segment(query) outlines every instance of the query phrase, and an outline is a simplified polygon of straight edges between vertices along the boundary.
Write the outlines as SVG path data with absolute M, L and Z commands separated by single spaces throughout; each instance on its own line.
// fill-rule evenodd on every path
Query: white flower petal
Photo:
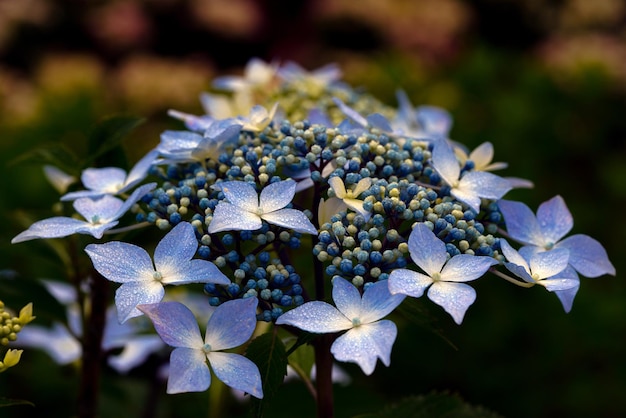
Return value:
M 209 362 L 217 378 L 228 386 L 252 395 L 259 399 L 263 399 L 262 383 L 260 373 L 256 364 L 242 355 L 231 353 L 209 352 L 208 356 Z
M 211 376 L 210 371 L 206 363 L 206 356 L 202 350 L 186 348 L 175 348 L 171 354 L 170 359 L 170 373 L 167 385 L 167 393 L 171 394 L 189 392 L 202 392 L 209 388 L 211 381 Z
M 320 301 L 310 301 L 296 308 L 284 313 L 276 319 L 276 324 L 281 325 L 291 325 L 306 331 L 316 333 L 330 333 L 348 329 L 353 326 L 352 322 L 347 318 L 335 307 L 327 303 Z
M 428 296 L 432 301 L 440 306 L 453 317 L 454 321 L 460 325 L 464 317 L 466 311 L 476 298 L 476 291 L 470 286 L 463 283 L 440 282 L 442 281 L 433 284 L 428 291 Z
M 391 350 L 397 335 L 397 328 L 393 322 L 388 320 L 384 320 L 373 323 L 366 324 L 353 328 L 338 338 L 331 346 L 331 352 L 337 361 L 352 362 L 358 364 L 366 375 L 371 375 L 375 368 L 377 360 L 380 358 L 384 365 L 389 366 L 390 360 Z

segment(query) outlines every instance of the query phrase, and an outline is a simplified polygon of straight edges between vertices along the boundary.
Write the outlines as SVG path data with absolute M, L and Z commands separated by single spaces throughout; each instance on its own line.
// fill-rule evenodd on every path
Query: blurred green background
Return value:
M 482 405 L 506 417 L 626 417 L 626 287 L 621 279 L 626 268 L 622 241 L 626 235 L 626 4 L 621 0 L 473 0 L 323 0 L 319 1 L 237 0 L 129 0 L 86 2 L 75 0 L 5 0 L 0 2 L 0 207 L 0 268 L 19 272 L 18 279 L 57 278 L 60 273 L 45 246 L 37 242 L 13 245 L 8 242 L 34 220 L 48 217 L 58 195 L 44 178 L 41 165 L 21 163 L 17 157 L 43 144 L 63 143 L 80 154 L 85 137 L 96 122 L 115 113 L 148 118 L 123 144 L 132 163 L 158 142 L 161 130 L 178 125 L 166 116 L 167 108 L 201 114 L 198 97 L 216 75 L 239 73 L 250 57 L 296 61 L 309 70 L 333 61 L 340 64 L 347 82 L 362 87 L 394 106 L 396 89 L 403 88 L 414 103 L 445 106 L 454 116 L 452 138 L 472 148 L 487 140 L 494 143 L 497 160 L 510 163 L 504 174 L 533 180 L 535 189 L 514 191 L 508 197 L 525 201 L 531 208 L 560 193 L 576 219 L 573 232 L 588 234 L 603 243 L 618 272 L 617 277 L 583 279 L 571 313 L 565 315 L 556 297 L 538 289 L 519 289 L 489 275 L 474 283 L 479 295 L 460 327 L 433 305 L 425 304 L 456 349 L 428 330 L 402 325 L 389 369 L 379 364 L 373 376 L 365 378 L 354 366 L 343 365 L 355 377 L 350 387 L 337 387 L 338 418 L 375 410 L 406 395 L 447 389 L 473 404 Z M 0 375 L 0 395 L 31 400 L 49 416 L 70 417 L 78 382 L 75 367 L 58 367 L 46 355 L 28 349 L 18 367 Z M 102 416 L 142 416 L 151 401 L 158 417 L 202 415 L 207 402 L 202 394 L 165 397 L 161 386 L 158 401 L 151 397 L 141 369 L 121 377 L 107 369 L 103 383 Z M 270 417 L 314 416 L 313 405 L 299 384 L 288 384 L 273 405 Z M 0 410 L 0 416 L 27 416 L 33 410 L 24 406 Z M 9 307 L 23 302 L 0 294 Z

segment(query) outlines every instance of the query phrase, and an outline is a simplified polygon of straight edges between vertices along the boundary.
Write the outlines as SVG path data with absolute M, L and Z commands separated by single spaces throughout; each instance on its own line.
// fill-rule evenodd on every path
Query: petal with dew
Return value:
M 167 393 L 170 394 L 190 392 L 202 392 L 209 388 L 211 381 L 211 376 L 210 371 L 206 363 L 206 356 L 203 350 L 180 347 L 173 350 L 170 356 L 169 376 L 167 386 Z
M 409 251 L 412 259 L 416 264 L 430 276 L 436 273 L 440 273 L 443 266 L 447 258 L 447 254 L 444 243 L 423 223 L 418 223 L 413 229 L 410 234 L 408 242 Z
M 468 308 L 476 300 L 476 291 L 470 286 L 463 283 L 440 282 L 442 281 L 433 284 L 428 291 L 428 296 L 432 301 L 440 306 L 453 317 L 454 321 L 460 325 Z
M 506 225 L 507 234 L 514 240 L 524 244 L 544 246 L 543 234 L 535 216 L 528 206 L 521 202 L 506 200 L 499 200 L 497 203 Z
M 299 210 L 293 209 L 282 209 L 261 215 L 262 219 L 270 223 L 299 232 L 317 235 L 318 231 L 305 214 Z
M 90 258 L 95 269 L 103 276 L 109 280 L 114 282 L 121 283 L 151 280 L 155 271 L 152 260 L 148 254 L 144 249 L 133 244 L 116 241 L 100 244 L 89 244 L 84 250 Z
M 316 333 L 331 333 L 349 329 L 353 326 L 352 322 L 335 307 L 327 303 L 320 301 L 311 301 L 282 314 L 275 322 L 279 325 L 291 325 L 306 331 Z
M 380 320 L 389 314 L 405 299 L 405 295 L 401 294 L 391 294 L 389 290 L 389 284 L 387 280 L 382 280 L 372 284 L 364 291 L 360 306 L 361 315 L 360 316 L 362 323 L 371 323 Z
M 255 363 L 242 355 L 231 353 L 209 352 L 208 356 L 209 362 L 217 378 L 228 386 L 252 395 L 259 399 L 263 399 L 262 383 L 260 373 Z
M 252 335 L 256 327 L 257 322 L 256 317 L 256 310 L 258 303 L 258 299 L 253 297 L 233 300 L 225 302 L 217 307 L 208 321 L 205 342 L 210 345 L 212 351 L 223 350 L 240 346 L 248 340 Z
M 413 297 L 421 297 L 428 286 L 430 286 L 433 282 L 432 278 L 426 275 L 406 269 L 396 269 L 391 272 L 388 279 L 389 290 L 392 295 L 401 294 Z
M 148 304 L 140 304 L 137 308 L 147 316 L 152 322 L 156 331 L 164 342 L 169 345 L 175 347 L 183 347 L 195 349 L 202 349 L 203 342 L 197 322 L 195 317 L 191 310 L 180 302 L 172 301 Z
M 248 230 L 252 231 L 262 228 L 262 223 L 261 218 L 257 215 L 239 207 L 224 201 L 220 201 L 215 208 L 213 212 L 213 217 L 208 227 L 208 233 L 214 233 L 231 230 Z
M 272 212 L 286 207 L 292 200 L 295 194 L 296 183 L 292 179 L 273 183 L 268 185 L 261 190 L 259 207 L 266 213 Z
M 602 245 L 594 239 L 584 234 L 577 234 L 566 238 L 557 244 L 557 248 L 567 248 L 570 252 L 569 263 L 582 275 L 586 277 L 593 278 L 606 274 L 615 276 L 616 272 L 615 268 L 609 259 L 606 251 Z
M 332 298 L 338 310 L 346 317 L 350 320 L 361 317 L 361 295 L 359 291 L 352 283 L 341 277 L 335 277 L 332 282 Z
M 259 206 L 259 199 L 256 191 L 252 185 L 242 181 L 229 181 L 227 182 L 223 182 L 219 184 L 221 190 L 224 194 L 228 202 L 235 206 L 236 206 L 249 212 L 256 212 Z
M 491 257 L 481 256 L 476 256 L 464 254 L 460 254 L 452 257 L 446 263 L 441 272 L 441 280 L 453 282 L 465 282 L 477 279 L 486 273 L 487 270 L 492 266 L 498 264 L 497 260 Z
M 115 297 L 115 302 L 117 309 L 119 322 L 123 323 L 129 319 L 135 317 L 142 315 L 141 311 L 136 308 L 141 304 L 150 304 L 160 302 L 164 295 L 164 288 L 159 282 L 152 280 L 139 282 L 128 282 L 124 283 L 116 290 Z
M 397 327 L 391 320 L 382 320 L 374 323 L 366 324 L 353 328 L 340 337 L 331 345 L 331 352 L 336 360 L 344 362 L 352 362 L 358 364 L 366 375 L 371 375 L 375 368 L 377 360 L 380 358 L 384 365 L 389 366 L 391 351 L 397 335 Z
M 543 234 L 544 240 L 547 242 L 555 243 L 562 239 L 573 227 L 573 218 L 562 197 L 558 195 L 539 205 L 536 217 L 539 225 Z

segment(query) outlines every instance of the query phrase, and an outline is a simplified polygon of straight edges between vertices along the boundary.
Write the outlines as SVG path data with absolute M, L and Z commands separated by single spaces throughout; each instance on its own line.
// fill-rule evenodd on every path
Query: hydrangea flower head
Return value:
M 396 95 L 399 104 L 396 118 L 392 122 L 393 128 L 407 136 L 418 138 L 424 140 L 431 140 L 444 139 L 448 138 L 452 125 L 452 117 L 449 112 L 442 108 L 435 106 L 425 105 L 414 108 L 404 90 L 397 90 Z
M 154 263 L 144 249 L 132 244 L 114 241 L 103 244 L 90 244 L 84 249 L 91 259 L 95 269 L 107 279 L 122 284 L 116 291 L 115 299 L 119 321 L 123 322 L 142 313 L 135 308 L 139 304 L 160 302 L 164 295 L 164 285 L 170 284 L 175 285 L 194 283 L 206 283 L 229 284 L 230 280 L 209 260 L 192 259 L 198 249 L 198 244 L 193 227 L 188 222 L 180 222 L 157 244 L 154 254 Z
M 391 272 L 389 278 L 389 289 L 392 294 L 402 294 L 414 297 L 420 297 L 428 287 L 428 297 L 451 315 L 457 324 L 461 324 L 466 311 L 476 298 L 476 292 L 472 287 L 464 283 L 479 278 L 492 266 L 498 263 L 494 258 L 483 256 L 476 256 L 465 254 L 456 255 L 448 259 L 448 254 L 444 243 L 423 223 L 417 223 L 409 236 L 408 246 L 411 257 L 415 264 L 422 269 L 424 273 L 417 272 L 409 269 L 397 269 Z
M 348 330 L 336 339 L 331 347 L 331 352 L 337 361 L 353 362 L 359 365 L 365 374 L 370 375 L 374 370 L 378 358 L 389 367 L 392 346 L 397 334 L 397 327 L 392 321 L 382 319 L 397 307 L 404 299 L 404 295 L 390 295 L 386 281 L 379 281 L 368 286 L 364 292 L 362 297 L 356 287 L 346 280 L 338 276 L 333 279 L 332 297 L 336 307 L 321 301 L 311 301 L 283 314 L 277 319 L 276 324 L 291 325 L 312 333 L 331 333 Z
M 596 277 L 606 274 L 615 275 L 615 268 L 608 258 L 606 251 L 599 242 L 587 235 L 577 234 L 564 238 L 573 228 L 573 219 L 562 197 L 557 195 L 539 206 L 536 216 L 525 203 L 505 200 L 498 201 L 498 205 L 505 221 L 507 232 L 510 238 L 525 245 L 519 252 L 529 251 L 533 252 L 564 248 L 569 251 L 569 264 L 579 273 L 586 277 Z
M 255 297 L 228 301 L 217 307 L 208 321 L 204 338 L 202 338 L 198 324 L 192 312 L 184 305 L 179 302 L 165 302 L 150 304 L 143 304 L 137 307 L 151 319 L 157 332 L 166 344 L 175 347 L 170 356 L 170 374 L 167 385 L 167 393 L 198 392 L 207 390 L 211 383 L 211 373 L 207 365 L 207 361 L 217 378 L 230 387 L 250 394 L 258 398 L 263 398 L 262 384 L 259 370 L 253 362 L 242 355 L 234 353 L 220 352 L 243 345 L 252 335 L 256 326 L 256 310 L 258 301 Z
M 317 230 L 302 211 L 285 207 L 291 203 L 295 193 L 297 183 L 293 180 L 286 180 L 272 183 L 262 189 L 259 196 L 252 185 L 241 181 L 232 181 L 222 182 L 219 186 L 226 199 L 219 202 L 215 208 L 211 222 L 208 228 L 209 234 L 227 230 L 248 230 L 253 231 L 261 228 L 263 220 L 282 227 L 289 228 L 301 233 L 317 234 Z
M 156 183 L 150 183 L 137 188 L 125 202 L 110 195 L 106 195 L 98 199 L 94 199 L 86 197 L 77 199 L 73 203 L 74 208 L 85 220 L 68 217 L 55 217 L 35 222 L 27 229 L 13 238 L 11 243 L 17 243 L 29 240 L 43 238 L 58 238 L 67 236 L 77 233 L 91 235 L 98 239 L 102 238 L 104 232 L 112 228 L 118 224 L 121 217 L 140 199 L 156 187 Z
M 481 198 L 494 199 L 499 199 L 503 196 L 512 188 L 510 183 L 507 180 L 488 172 L 476 171 L 469 171 L 461 176 L 461 167 L 450 144 L 447 141 L 441 140 L 435 143 L 432 153 L 432 165 L 447 185 L 451 187 L 450 194 L 460 201 L 466 204 L 477 213 L 480 211 Z
M 152 150 L 139 160 L 127 175 L 125 171 L 117 167 L 97 168 L 88 168 L 83 171 L 81 175 L 81 179 L 82 183 L 88 190 L 77 191 L 68 193 L 61 197 L 62 201 L 74 200 L 80 198 L 88 197 L 95 198 L 107 195 L 117 195 L 122 194 L 134 187 L 146 177 L 149 169 L 156 159 L 158 155 L 158 150 Z

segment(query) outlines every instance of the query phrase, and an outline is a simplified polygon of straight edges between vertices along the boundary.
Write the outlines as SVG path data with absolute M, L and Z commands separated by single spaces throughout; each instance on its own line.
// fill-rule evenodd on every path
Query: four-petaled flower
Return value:
M 321 301 L 311 301 L 283 314 L 277 319 L 276 324 L 291 325 L 311 333 L 332 333 L 348 330 L 332 343 L 331 352 L 337 361 L 353 362 L 359 365 L 365 374 L 370 375 L 374 370 L 378 358 L 389 367 L 392 346 L 397 334 L 397 327 L 391 320 L 382 320 L 404 300 L 404 295 L 393 295 L 389 293 L 387 281 L 382 280 L 368 286 L 361 297 L 358 289 L 348 281 L 338 276 L 333 279 L 332 297 L 336 307 Z
M 581 275 L 592 278 L 606 274 L 615 275 L 615 269 L 608 257 L 606 251 L 600 243 L 587 235 L 577 234 L 564 238 L 573 226 L 573 218 L 561 196 L 558 195 L 538 206 L 536 217 L 526 204 L 519 202 L 503 200 L 497 202 L 505 221 L 508 236 L 512 239 L 525 245 L 519 251 L 528 259 L 527 252 L 549 251 L 554 249 L 563 248 L 569 250 L 569 264 Z
M 167 385 L 167 393 L 198 392 L 206 390 L 211 385 L 211 373 L 207 364 L 207 360 L 216 377 L 230 387 L 250 394 L 258 398 L 263 398 L 262 384 L 259 370 L 253 362 L 242 355 L 234 353 L 219 352 L 240 346 L 251 338 L 256 326 L 256 310 L 258 302 L 257 298 L 246 298 L 227 301 L 217 307 L 208 321 L 204 339 L 202 338 L 197 321 L 192 312 L 184 305 L 179 302 L 165 302 L 139 305 L 138 308 L 151 319 L 157 332 L 166 344 L 175 347 L 170 356 L 170 372 Z
M 441 177 L 445 183 L 451 187 L 450 194 L 460 201 L 466 204 L 473 210 L 478 213 L 480 209 L 481 198 L 494 199 L 500 199 L 512 188 L 511 184 L 507 180 L 488 172 L 478 171 L 470 171 L 461 176 L 461 167 L 450 144 L 444 140 L 440 140 L 435 143 L 432 153 L 432 164 L 434 168 Z
M 219 188 L 223 193 L 226 199 L 219 202 L 215 208 L 211 222 L 208 227 L 208 233 L 214 233 L 229 230 L 257 230 L 261 228 L 263 220 L 282 227 L 289 228 L 301 233 L 317 234 L 317 230 L 302 211 L 285 207 L 290 204 L 295 194 L 296 184 L 295 180 L 287 180 L 273 183 L 263 188 L 259 196 L 254 187 L 246 182 L 238 181 L 230 181 L 219 183 Z
M 511 247 L 506 240 L 501 239 L 500 244 L 502 252 L 506 259 L 504 264 L 507 269 L 518 277 L 529 283 L 539 284 L 557 295 L 561 301 L 566 312 L 570 311 L 575 296 L 579 287 L 579 279 L 577 273 L 572 267 L 568 266 L 568 261 L 570 254 L 567 249 L 561 248 L 546 252 L 540 252 L 536 253 L 528 252 L 522 254 Z
M 198 244 L 193 227 L 188 222 L 181 222 L 167 234 L 163 238 L 156 247 L 154 254 L 154 264 L 146 251 L 142 248 L 132 244 L 114 241 L 103 244 L 90 244 L 84 249 L 91 259 L 95 269 L 105 278 L 122 284 L 116 291 L 115 300 L 118 311 L 118 318 L 121 323 L 142 313 L 136 309 L 137 304 L 155 303 L 161 301 L 164 295 L 164 285 L 169 284 L 176 285 L 192 283 L 205 283 L 230 284 L 230 280 L 210 261 L 192 258 L 197 250 Z
M 353 190 L 346 190 L 344 183 L 341 178 L 334 176 L 327 181 L 336 196 L 330 198 L 326 201 L 321 201 L 319 213 L 320 215 L 320 225 L 324 222 L 328 222 L 332 216 L 347 208 L 349 208 L 362 215 L 366 221 L 370 218 L 371 213 L 364 208 L 362 200 L 357 199 L 359 195 L 370 188 L 372 182 L 370 177 L 361 179 L 357 184 Z
M 408 244 L 410 255 L 415 264 L 423 270 L 425 274 L 406 269 L 397 269 L 391 272 L 388 280 L 391 294 L 402 294 L 414 297 L 420 297 L 428 287 L 428 297 L 451 315 L 457 324 L 461 323 L 466 311 L 476 298 L 476 292 L 472 287 L 464 283 L 479 278 L 493 265 L 499 262 L 491 257 L 462 254 L 456 255 L 448 259 L 448 254 L 444 243 L 424 224 L 420 223 L 415 226 L 410 234 Z
M 27 229 L 13 238 L 11 244 L 39 238 L 58 238 L 68 236 L 76 233 L 81 234 L 88 234 L 100 239 L 106 231 L 117 225 L 121 217 L 140 199 L 156 187 L 156 183 L 149 183 L 136 189 L 126 201 L 117 198 L 110 195 L 106 195 L 98 199 L 94 199 L 86 197 L 78 199 L 73 202 L 73 207 L 85 220 L 68 217 L 54 217 L 35 222 Z
M 86 190 L 67 193 L 61 197 L 62 202 L 86 197 L 95 198 L 107 195 L 120 195 L 131 189 L 146 177 L 151 166 L 155 161 L 158 155 L 158 150 L 152 150 L 136 163 L 127 175 L 125 170 L 116 167 L 96 168 L 88 168 L 83 171 L 81 175 L 81 180 Z

